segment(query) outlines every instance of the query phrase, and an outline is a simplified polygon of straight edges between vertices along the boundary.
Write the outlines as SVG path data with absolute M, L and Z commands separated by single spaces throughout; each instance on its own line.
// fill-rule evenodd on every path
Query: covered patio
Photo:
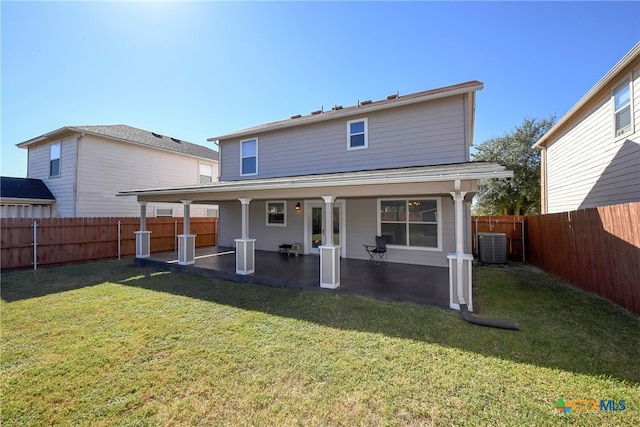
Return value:
M 235 248 L 231 247 L 214 246 L 196 249 L 195 263 L 190 265 L 180 265 L 175 251 L 156 253 L 147 258 L 137 258 L 135 263 L 191 274 L 242 283 L 249 283 L 273 287 L 349 294 L 384 300 L 407 302 L 444 308 L 449 308 L 449 272 L 447 268 L 394 263 L 390 262 L 375 265 L 363 260 L 343 259 L 340 264 L 341 286 L 331 291 L 319 287 L 320 264 L 318 256 L 309 255 L 299 256 L 289 256 L 269 251 L 256 251 L 256 273 L 249 275 L 236 274 Z
M 140 206 L 140 230 L 136 232 L 136 258 L 153 258 L 150 253 L 150 231 L 146 230 L 146 204 L 156 201 L 184 204 L 184 233 L 178 236 L 177 264 L 185 271 L 202 266 L 204 262 L 221 263 L 210 270 L 224 272 L 228 280 L 254 282 L 259 277 L 263 284 L 297 283 L 363 295 L 405 295 L 410 301 L 459 309 L 463 303 L 473 312 L 472 288 L 471 221 L 471 200 L 477 189 L 477 180 L 487 178 L 511 177 L 512 172 L 497 164 L 484 162 L 466 162 L 454 164 L 330 173 L 326 174 L 221 181 L 185 187 L 122 191 L 119 196 L 136 196 Z M 195 249 L 195 235 L 190 233 L 190 205 L 199 203 L 219 205 L 221 222 L 225 236 L 219 242 L 234 248 L 227 254 L 200 258 Z M 396 262 L 376 269 L 363 260 L 363 252 L 360 248 L 374 236 L 384 236 L 383 225 L 389 238 L 388 260 Z M 309 254 L 316 248 L 319 256 L 306 256 L 300 261 L 283 261 L 277 252 L 271 253 L 279 244 L 304 242 L 302 253 Z M 448 300 L 443 304 L 434 296 L 426 297 L 415 294 L 417 289 L 430 293 L 424 279 L 433 275 L 441 278 L 446 287 L 445 292 L 435 292 Z M 280 223 L 271 222 L 271 215 L 279 215 Z M 315 217 L 306 216 L 315 209 L 321 213 Z M 297 272 L 291 266 L 295 262 L 302 264 Z M 383 267 L 392 270 L 392 274 L 381 273 Z M 398 199 L 402 207 L 391 206 Z M 235 276 L 249 276 L 242 280 Z M 270 204 L 277 208 L 273 213 Z M 417 242 L 411 246 L 409 239 Z M 210 261 L 196 261 L 214 258 Z

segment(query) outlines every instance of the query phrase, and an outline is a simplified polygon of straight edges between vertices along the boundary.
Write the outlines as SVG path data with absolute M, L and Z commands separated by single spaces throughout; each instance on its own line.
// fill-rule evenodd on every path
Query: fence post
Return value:
M 521 221 L 521 226 L 522 246 L 522 261 L 525 262 L 526 260 L 525 254 L 526 250 L 525 239 L 525 222 L 523 218 Z
M 118 221 L 117 224 L 117 244 L 118 246 L 117 250 L 117 254 L 118 260 L 121 260 L 121 221 Z
M 34 219 L 33 224 L 33 266 L 34 271 L 37 270 L 37 223 Z

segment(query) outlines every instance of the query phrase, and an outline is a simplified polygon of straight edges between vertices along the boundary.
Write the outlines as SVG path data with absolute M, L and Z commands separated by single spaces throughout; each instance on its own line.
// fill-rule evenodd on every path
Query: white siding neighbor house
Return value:
M 340 258 L 369 259 L 363 245 L 375 243 L 377 235 L 386 238 L 388 262 L 448 267 L 450 273 L 451 307 L 457 308 L 461 304 L 471 305 L 470 204 L 480 178 L 511 177 L 512 172 L 497 164 L 470 161 L 470 148 L 473 143 L 475 93 L 484 87 L 480 81 L 471 82 L 405 95 L 395 94 L 378 101 L 362 101 L 350 107 L 335 106 L 327 111 L 320 110 L 210 138 L 219 145 L 221 166 L 219 182 L 187 188 L 166 187 L 149 190 L 125 190 L 121 195 L 136 196 L 140 203 L 184 201 L 185 205 L 216 202 L 220 207 L 219 245 L 236 247 L 236 274 L 255 273 L 255 250 L 278 251 L 281 244 L 299 243 L 301 252 L 319 255 L 321 288 L 337 288 L 340 284 Z M 179 254 L 180 264 L 193 264 L 193 242 L 185 242 Z M 141 222 L 139 258 L 147 256 L 143 222 Z
M 81 217 L 138 216 L 140 211 L 139 205 L 135 200 L 116 196 L 118 192 L 134 187 L 147 188 L 167 186 L 194 185 L 216 181 L 218 174 L 218 153 L 210 148 L 140 129 L 124 125 L 102 126 L 67 126 L 18 144 L 17 147 L 28 149 L 28 178 L 41 180 L 56 198 L 50 209 L 50 215 L 54 217 Z M 151 203 L 147 208 L 150 216 L 183 216 L 183 204 Z M 201 205 L 191 211 L 192 216 L 217 216 L 217 205 Z
M 640 43 L 638 43 L 574 106 L 534 145 L 541 149 L 542 213 L 553 213 L 640 201 Z

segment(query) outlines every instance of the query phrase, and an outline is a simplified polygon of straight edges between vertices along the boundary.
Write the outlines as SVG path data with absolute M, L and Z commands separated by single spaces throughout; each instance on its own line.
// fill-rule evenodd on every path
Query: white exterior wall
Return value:
M 374 112 L 363 111 L 361 115 L 345 117 L 307 125 L 254 135 L 250 137 L 221 141 L 220 150 L 223 158 L 221 180 L 250 179 L 352 171 L 413 166 L 421 166 L 463 162 L 469 160 L 469 148 L 466 139 L 466 111 L 465 96 L 459 95 L 423 103 Z M 240 177 L 240 140 L 258 137 L 258 175 Z M 368 149 L 347 150 L 347 121 L 368 118 Z
M 116 197 L 117 193 L 124 190 L 166 187 L 197 184 L 199 179 L 199 163 L 211 164 L 213 168 L 213 180 L 217 180 L 218 168 L 217 162 L 109 139 L 91 135 L 80 136 L 61 141 L 61 173 L 59 178 L 49 178 L 49 143 L 29 147 L 29 170 L 28 177 L 42 179 L 51 191 L 56 199 L 53 216 L 68 217 L 140 216 L 140 208 L 135 197 Z M 146 216 L 153 217 L 159 208 L 171 208 L 174 216 L 183 216 L 183 208 L 182 204 L 148 203 Z M 193 204 L 191 210 L 191 216 L 196 217 L 205 216 L 207 208 L 217 210 L 217 205 L 203 205 Z
M 78 143 L 76 136 L 41 144 L 34 147 L 30 146 L 28 150 L 28 165 L 27 178 L 41 179 L 46 185 L 54 196 L 57 202 L 52 205 L 51 217 L 74 217 L 76 208 L 75 203 L 76 181 L 76 160 Z M 60 175 L 57 177 L 49 177 L 50 167 L 50 145 L 60 142 Z
M 636 69 L 633 74 L 633 99 L 635 132 L 620 139 L 615 139 L 613 103 L 610 92 L 601 96 L 593 109 L 578 119 L 577 123 L 564 134 L 548 145 L 546 165 L 547 181 L 547 213 L 554 213 L 636 201 L 640 201 L 640 70 Z M 621 81 L 628 76 L 619 76 Z

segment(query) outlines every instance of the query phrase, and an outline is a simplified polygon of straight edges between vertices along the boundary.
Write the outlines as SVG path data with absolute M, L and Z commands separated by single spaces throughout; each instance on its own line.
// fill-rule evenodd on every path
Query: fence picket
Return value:
M 39 266 L 55 265 L 104 259 L 118 258 L 118 237 L 117 230 L 119 221 L 121 230 L 120 243 L 120 256 L 135 256 L 135 233 L 139 228 L 139 218 L 131 217 L 121 218 L 37 218 L 38 257 L 37 261 Z M 31 267 L 33 263 L 33 219 L 23 218 L 2 218 L 0 222 L 0 269 L 6 270 Z M 174 233 L 174 220 L 179 222 L 178 230 L 182 229 L 183 218 L 164 218 L 147 218 L 147 226 L 151 232 L 151 252 L 176 251 Z M 191 231 L 196 235 L 196 247 L 217 245 L 218 218 L 191 218 Z

